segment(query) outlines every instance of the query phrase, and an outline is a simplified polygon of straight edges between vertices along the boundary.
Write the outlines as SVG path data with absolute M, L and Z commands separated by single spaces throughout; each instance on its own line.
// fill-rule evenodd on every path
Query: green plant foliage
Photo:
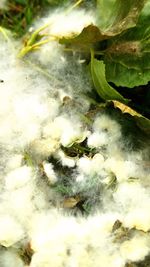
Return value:
M 64 44 L 68 46 L 74 48 L 72 49 L 78 50 L 91 51 L 89 50 L 95 46 L 93 45 L 99 42 L 108 38 L 107 35 L 104 34 L 100 31 L 98 27 L 93 25 L 88 25 L 90 26 L 85 27 L 81 33 L 77 36 L 75 36 L 67 38 L 63 37 L 60 41 L 59 40 L 60 44 Z
M 77 36 L 71 36 L 68 38 L 63 37 L 60 41 L 61 44 L 71 45 L 76 48 L 75 46 L 79 46 L 80 48 L 85 49 L 89 48 L 93 44 L 109 38 L 113 36 L 117 35 L 125 30 L 134 26 L 135 26 L 140 12 L 144 5 L 145 1 L 133 1 L 129 0 L 125 2 L 126 1 L 114 0 L 98 0 L 97 8 L 98 18 L 99 18 L 97 22 L 98 25 L 89 25 L 88 27 L 84 28 L 82 32 Z
M 137 124 L 145 133 L 150 134 L 150 120 L 149 120 L 146 118 L 142 116 L 136 116 L 134 117 Z
M 144 0 L 125 0 L 127 1 L 121 0 L 97 0 L 97 5 L 98 21 L 98 25 L 102 31 L 107 32 L 107 34 L 112 36 L 120 33 L 123 31 L 136 25 L 137 20 L 140 13 L 146 1 Z
M 146 85 L 150 79 L 150 69 L 148 68 L 143 69 L 142 66 L 140 66 L 136 68 L 128 67 L 128 66 L 124 64 L 124 62 L 120 60 L 117 62 L 118 61 L 113 61 L 111 62 L 107 59 L 105 59 L 106 67 L 106 76 L 108 81 L 111 82 L 112 82 L 118 86 L 125 86 L 131 88 L 141 85 Z M 146 57 L 146 62 L 148 61 Z
M 92 51 L 91 58 L 91 72 L 93 81 L 95 88 L 102 99 L 107 100 L 117 100 L 121 102 L 127 103 L 127 99 L 126 99 L 122 96 L 111 86 L 108 83 L 105 76 L 105 65 L 103 61 L 100 61 L 94 58 L 94 54 Z
M 12 1 L 8 1 L 7 8 L 8 9 L 1 11 L 0 9 L 0 20 L 1 26 L 9 29 L 14 32 L 14 34 L 18 37 L 19 37 L 25 34 L 29 26 L 32 23 L 33 19 L 42 13 L 44 9 L 49 8 L 53 8 L 57 6 L 65 4 L 68 4 L 72 1 L 68 0 L 61 0 L 63 1 L 57 0 L 41 0 L 43 1 L 37 0 L 10 0 Z
M 106 72 L 107 80 L 112 82 L 119 86 L 125 86 L 130 88 L 141 85 L 147 84 L 150 80 L 150 27 L 149 23 L 150 19 L 150 1 L 149 1 L 142 12 L 138 23 L 136 27 L 127 31 L 123 34 L 110 40 L 108 43 L 108 47 L 105 54 Z
M 41 4 L 43 8 L 47 6 L 48 4 L 47 0 L 43 0 L 42 3 L 38 0 L 32 0 L 34 1 L 28 0 L 11 0 L 13 1 L 8 1 L 7 8 L 7 9 L 2 12 L 1 10 L 0 13 L 0 18 L 1 26 L 7 28 L 12 31 L 14 32 L 14 33 L 17 37 L 21 36 L 25 33 L 26 33 L 27 28 L 31 23 L 33 19 L 36 15 L 40 13 L 41 9 L 40 8 Z
M 26 44 L 20 52 L 18 56 L 19 58 L 23 57 L 28 53 L 33 50 L 39 49 L 40 46 L 48 42 L 49 40 L 50 39 L 46 39 L 42 40 L 43 37 L 45 37 L 45 35 L 41 34 L 41 31 L 45 29 L 48 25 L 43 25 L 45 26 L 41 27 L 34 32 L 33 33 L 30 37 Z

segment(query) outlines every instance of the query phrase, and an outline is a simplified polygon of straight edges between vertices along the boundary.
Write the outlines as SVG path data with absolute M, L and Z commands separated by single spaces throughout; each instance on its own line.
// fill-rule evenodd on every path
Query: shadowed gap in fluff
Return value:
M 80 115 L 88 110 L 90 105 L 79 93 L 91 90 L 90 80 L 86 78 L 84 66 L 76 55 L 72 58 L 65 55 L 63 48 L 55 43 L 51 43 L 44 46 L 33 56 L 28 56 L 28 60 L 42 67 L 52 76 L 48 79 L 35 69 L 34 64 L 32 69 L 28 64 L 16 58 L 17 51 L 20 47 L 20 42 L 13 55 L 11 45 L 4 40 L 0 40 L 1 44 L 0 49 L 1 60 L 0 65 L 0 72 L 4 81 L 0 86 L 0 144 L 3 149 L 1 156 L 1 163 L 6 165 L 5 169 L 1 168 L 1 177 L 0 238 L 0 245 L 6 248 L 0 250 L 0 260 L 2 267 L 13 266 L 47 267 L 51 266 L 60 267 L 64 265 L 71 267 L 104 267 L 124 267 L 126 263 L 143 260 L 150 251 L 150 237 L 148 232 L 150 227 L 150 217 L 148 213 L 150 200 L 149 187 L 145 182 L 149 177 L 146 171 L 143 176 L 142 152 L 125 153 L 119 143 L 124 142 L 119 123 L 106 114 L 98 114 L 94 119 L 93 125 L 89 127 L 82 120 Z M 103 197 L 103 205 L 98 201 L 94 214 L 74 216 L 63 207 L 64 197 L 54 190 L 60 180 L 60 174 L 54 167 L 54 163 L 48 160 L 50 155 L 55 156 L 62 168 L 68 167 L 72 174 L 72 178 L 66 175 L 67 179 L 71 179 L 72 192 L 83 194 L 92 202 L 96 190 L 100 186 L 100 193 L 97 197 Z M 39 27 L 44 23 L 51 21 L 53 25 L 48 29 L 51 35 L 62 35 L 77 33 L 94 20 L 91 16 L 83 11 L 74 11 L 68 15 L 58 11 L 49 17 L 38 22 Z M 88 148 L 96 148 L 96 153 L 92 156 L 83 155 L 69 160 L 62 150 L 62 146 L 67 147 L 77 142 L 83 142 L 86 138 Z M 22 261 L 20 249 L 26 245 L 30 247 L 31 264 Z M 63 101 L 65 96 L 69 97 L 71 102 L 65 106 Z M 114 225 L 118 220 L 121 225 L 119 230 L 114 230 Z M 112 177 L 115 177 L 116 184 L 115 189 L 111 188 Z M 28 162 L 25 158 L 25 152 L 32 156 Z M 16 43 L 11 39 L 12 44 L 16 47 Z M 46 53 L 44 49 L 50 52 L 48 57 Z M 141 165 L 137 163 L 139 157 L 141 161 Z M 109 194 L 105 193 L 107 187 Z M 123 235 L 126 230 L 126 237 Z

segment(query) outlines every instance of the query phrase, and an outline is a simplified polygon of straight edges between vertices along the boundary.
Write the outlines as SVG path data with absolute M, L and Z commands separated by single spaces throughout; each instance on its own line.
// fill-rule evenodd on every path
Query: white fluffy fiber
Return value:
M 43 168 L 44 172 L 51 184 L 54 184 L 58 180 L 56 175 L 53 169 L 53 167 L 51 163 L 44 161 L 43 164 Z
M 11 215 L 3 214 L 1 214 L 0 227 L 0 243 L 2 246 L 9 247 L 13 245 L 17 242 L 21 240 L 23 238 L 24 234 L 24 233 L 21 226 L 20 225 Z
M 116 251 L 112 247 L 112 241 L 109 232 L 111 229 L 116 216 L 111 214 L 104 216 L 95 216 L 85 220 L 85 219 L 76 220 L 75 218 L 71 217 L 68 218 L 57 214 L 55 216 L 55 221 L 53 217 L 51 217 L 55 215 L 53 213 L 49 218 L 45 214 L 45 220 L 38 220 L 38 222 L 34 223 L 34 229 L 33 229 L 31 245 L 36 252 L 33 257 L 31 262 L 31 266 L 42 266 L 43 262 L 47 267 L 51 264 L 57 266 L 62 266 L 63 262 L 65 265 L 72 266 L 75 264 L 75 266 L 90 266 L 94 263 L 95 266 L 103 266 L 104 263 L 108 266 L 112 259 L 112 266 L 115 266 L 117 260 L 116 255 Z M 109 255 L 105 250 L 106 248 L 112 251 L 112 255 Z M 120 262 L 123 263 L 117 266 L 123 266 L 124 260 L 120 258 Z M 110 243 L 107 245 L 108 239 Z
M 118 141 L 121 136 L 121 131 L 120 126 L 116 121 L 112 120 L 109 116 L 105 115 L 103 115 L 96 118 L 93 124 L 93 130 L 92 134 L 88 137 L 88 143 L 89 147 L 97 147 L 95 148 L 101 147 L 105 145 L 109 145 L 108 146 L 113 142 Z
M 81 94 L 91 90 L 91 85 L 84 72 L 84 67 L 76 55 L 71 59 L 64 53 L 63 48 L 55 42 L 42 47 L 35 55 L 29 55 L 27 60 L 33 62 L 32 66 L 16 57 L 21 45 L 11 38 L 7 42 L 0 33 L 0 73 L 2 82 L 0 84 L 0 139 L 1 159 L 0 178 L 1 182 L 0 189 L 1 206 L 0 211 L 0 266 L 5 267 L 47 267 L 51 266 L 60 267 L 64 266 L 73 267 L 124 267 L 126 263 L 134 262 L 143 260 L 150 252 L 150 239 L 148 231 L 150 230 L 150 218 L 149 211 L 150 207 L 149 184 L 149 176 L 143 165 L 143 152 L 125 152 L 120 145 L 123 140 L 120 124 L 116 120 L 105 114 L 98 113 L 93 120 L 92 125 L 89 130 L 82 118 L 82 113 L 88 111 L 90 104 Z M 49 156 L 54 157 L 59 164 L 71 171 L 70 179 L 73 191 L 77 194 L 81 189 L 93 200 L 97 188 L 101 188 L 98 199 L 103 198 L 103 206 L 99 203 L 95 205 L 94 213 L 86 217 L 79 214 L 75 216 L 63 210 L 62 196 L 55 192 L 54 187 L 62 178 L 54 167 L 53 163 L 49 161 Z M 40 26 L 44 23 L 50 23 L 48 30 L 51 35 L 62 35 L 77 33 L 81 31 L 83 27 L 94 21 L 92 15 L 81 11 L 74 11 L 68 15 L 62 11 L 58 11 L 35 24 Z M 70 157 L 63 152 L 62 146 L 69 148 L 74 142 L 78 143 L 87 140 L 87 149 L 96 149 L 95 155 L 86 155 Z M 116 221 L 120 221 L 123 229 L 132 234 L 124 238 L 117 239 L 117 233 L 113 228 Z M 20 250 L 28 243 L 33 254 L 29 263 L 23 261 Z M 44 69 L 49 76 L 45 76 L 36 70 L 35 65 Z M 109 189 L 112 181 L 113 176 L 117 184 L 115 190 Z M 67 96 L 70 102 L 65 106 L 64 100 Z M 108 188 L 109 193 L 103 192 L 104 187 Z
M 77 10 L 70 12 L 66 11 L 68 10 L 61 9 L 63 10 L 56 10 L 53 14 L 49 14 L 47 17 L 42 19 L 39 24 L 38 22 L 35 26 L 40 25 L 41 22 L 43 25 L 48 25 L 48 32 L 53 36 L 60 37 L 76 35 L 80 33 L 84 27 L 85 27 L 95 22 L 94 15 L 93 17 L 93 12 L 86 12 L 83 10 Z
M 120 248 L 121 255 L 126 259 L 128 259 L 130 261 L 136 261 L 143 260 L 148 253 L 150 252 L 149 241 L 144 235 L 142 238 L 142 234 L 140 234 L 138 235 L 133 237 L 132 240 L 128 240 L 123 242 Z
M 12 250 L 8 251 L 2 251 L 0 254 L 0 266 L 3 267 L 17 267 L 15 266 L 20 267 L 25 267 L 24 263 L 23 262 L 16 252 Z

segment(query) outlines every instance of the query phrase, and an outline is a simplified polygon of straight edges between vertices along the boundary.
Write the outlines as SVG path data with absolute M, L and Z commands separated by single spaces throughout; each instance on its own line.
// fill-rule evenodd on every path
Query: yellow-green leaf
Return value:
M 114 105 L 114 107 L 119 108 L 122 112 L 123 113 L 127 113 L 134 117 L 135 120 L 137 125 L 145 132 L 149 134 L 150 132 L 150 120 L 147 118 L 143 116 L 142 115 L 131 108 L 124 104 L 119 102 L 120 101 L 112 101 Z

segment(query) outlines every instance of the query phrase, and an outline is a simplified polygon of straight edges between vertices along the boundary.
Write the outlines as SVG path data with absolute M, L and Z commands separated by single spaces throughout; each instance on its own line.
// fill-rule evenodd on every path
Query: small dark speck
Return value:
M 0 83 L 3 83 L 4 81 L 5 80 L 0 80 Z
M 72 255 L 71 254 L 71 251 L 68 247 L 67 251 L 66 251 L 68 256 Z

